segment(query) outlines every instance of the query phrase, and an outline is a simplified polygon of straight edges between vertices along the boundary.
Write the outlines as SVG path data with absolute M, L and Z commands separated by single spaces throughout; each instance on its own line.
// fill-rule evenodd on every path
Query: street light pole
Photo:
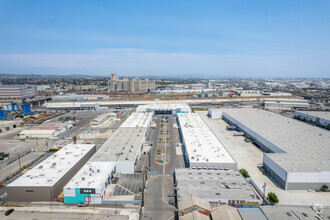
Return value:
M 264 187 L 263 198 L 263 206 L 265 203 L 265 193 L 266 187 L 266 183 L 264 183 L 263 189 Z

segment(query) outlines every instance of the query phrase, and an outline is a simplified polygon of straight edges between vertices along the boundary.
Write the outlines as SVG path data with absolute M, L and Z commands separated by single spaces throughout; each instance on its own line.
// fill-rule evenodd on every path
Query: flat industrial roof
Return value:
M 142 144 L 147 130 L 146 128 L 127 128 L 119 127 L 116 131 L 100 148 L 89 161 L 106 161 L 110 162 L 123 161 L 132 161 L 134 160 L 138 150 Z
M 234 160 L 225 148 L 220 142 L 210 129 L 200 117 L 197 113 L 192 113 L 190 114 L 178 114 L 179 124 L 183 135 L 185 146 L 186 147 L 190 162 L 199 163 L 236 163 Z
M 139 105 L 136 110 L 138 111 L 136 112 L 146 111 L 147 109 L 154 110 L 175 110 L 180 109 L 185 111 L 189 111 L 190 113 L 190 107 L 185 103 L 178 104 L 168 103 L 155 103 L 153 104 Z
M 288 172 L 307 172 L 330 171 L 330 150 L 329 146 L 330 140 L 330 132 L 318 127 L 312 126 L 303 122 L 268 111 L 264 110 L 249 108 L 243 108 L 239 109 L 222 109 L 223 113 L 223 116 L 227 117 L 227 115 L 231 117 L 271 143 L 287 153 L 267 153 L 267 156 Z
M 96 146 L 93 144 L 69 144 L 64 147 L 29 171 L 25 174 L 14 181 L 8 185 L 8 187 L 41 186 L 52 186 L 58 182 L 66 173 L 70 171 L 72 167 L 76 165 L 86 154 L 92 150 Z
M 295 111 L 298 113 L 302 113 L 308 115 L 309 115 L 320 118 L 328 120 L 330 120 L 330 112 L 328 111 Z
M 303 207 L 295 206 L 260 206 L 260 208 L 264 214 L 265 214 L 268 219 L 279 219 L 283 220 L 304 219 L 320 219 L 316 217 L 314 217 L 318 215 L 313 211 L 311 207 L 306 207 L 308 206 Z
M 215 198 L 233 200 L 246 200 L 250 201 L 253 200 L 258 201 L 257 196 L 245 180 L 238 171 L 234 170 L 199 170 L 180 168 L 175 170 L 176 179 L 179 190 L 177 191 L 178 199 L 180 200 L 188 198 L 195 196 L 199 198 Z
M 49 128 L 50 129 L 45 130 L 47 129 L 39 130 L 40 129 L 36 130 L 24 130 L 20 132 L 20 135 L 50 135 L 55 134 L 53 133 L 57 131 L 55 129 L 51 129 Z
M 125 121 L 121 126 L 122 127 L 143 128 L 148 128 L 150 125 L 152 118 L 152 113 L 132 113 Z
M 71 180 L 66 184 L 64 188 L 102 188 L 104 184 L 109 176 L 110 173 L 115 169 L 116 165 L 114 162 L 87 162 Z
M 106 113 L 102 114 L 93 119 L 92 121 L 101 122 L 108 118 L 109 117 L 114 117 L 117 115 L 114 113 Z

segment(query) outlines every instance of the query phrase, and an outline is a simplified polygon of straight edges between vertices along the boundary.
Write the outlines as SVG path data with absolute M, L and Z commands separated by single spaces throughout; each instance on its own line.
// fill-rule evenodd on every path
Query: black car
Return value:
M 7 216 L 11 214 L 14 210 L 15 209 L 10 209 L 5 212 L 5 216 Z

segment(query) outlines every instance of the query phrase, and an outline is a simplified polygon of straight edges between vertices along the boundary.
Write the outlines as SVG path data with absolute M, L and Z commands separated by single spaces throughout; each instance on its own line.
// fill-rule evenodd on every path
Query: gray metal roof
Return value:
M 139 148 L 142 144 L 147 130 L 146 128 L 125 128 L 120 127 L 116 131 L 100 148 L 93 156 L 89 161 L 106 161 L 110 162 L 123 161 L 133 161 L 136 155 Z
M 256 195 L 245 180 L 238 171 L 232 170 L 198 170 L 182 168 L 180 169 L 176 169 L 175 171 L 177 186 L 180 189 L 177 191 L 178 199 L 180 200 L 188 198 L 195 196 L 199 198 L 215 198 L 233 200 L 246 200 L 250 201 L 252 200 L 259 201 Z
M 254 132 L 260 137 L 265 139 L 286 153 L 269 153 L 266 155 L 288 172 L 307 172 L 330 171 L 330 150 L 329 146 L 330 140 L 330 132 L 294 119 L 288 118 L 272 112 L 264 110 L 247 108 L 240 109 L 222 109 L 223 113 L 223 116 L 227 117 L 226 114 L 233 118 Z
M 266 215 L 268 219 L 292 220 L 296 220 L 301 219 L 301 220 L 314 219 L 318 219 L 313 216 L 317 216 L 317 214 L 310 208 L 312 207 L 286 206 L 262 206 L 260 207 L 262 211 L 265 215 Z
M 238 211 L 240 215 L 243 220 L 267 220 L 266 216 L 263 213 L 259 208 L 238 208 Z

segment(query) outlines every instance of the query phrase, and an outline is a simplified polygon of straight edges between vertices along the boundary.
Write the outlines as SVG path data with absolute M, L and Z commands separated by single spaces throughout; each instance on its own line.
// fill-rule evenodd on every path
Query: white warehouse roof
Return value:
M 201 163 L 230 163 L 237 164 L 234 160 L 210 129 L 200 117 L 197 113 L 192 113 L 190 114 L 178 114 L 178 117 L 185 145 L 190 162 Z
M 92 150 L 96 146 L 93 144 L 69 144 L 64 147 L 48 158 L 29 171 L 25 174 L 17 179 L 13 182 L 8 185 L 8 187 L 23 186 L 53 186 L 83 158 L 86 154 Z
M 87 162 L 79 171 L 67 184 L 64 188 L 102 188 L 105 182 L 106 182 L 109 175 L 114 170 L 116 166 L 115 163 L 111 162 Z
M 138 112 L 147 112 L 151 110 L 152 111 L 166 111 L 179 110 L 184 111 L 187 113 L 191 111 L 190 107 L 186 104 L 176 104 L 168 103 L 162 104 L 158 103 L 156 104 L 151 104 L 143 105 L 139 105 L 136 110 Z
M 282 116 L 268 111 L 250 108 L 240 109 L 222 109 L 224 117 L 232 121 L 235 120 L 258 135 L 259 140 L 265 140 L 269 142 L 268 146 L 277 147 L 277 153 L 269 153 L 266 155 L 274 161 L 285 170 L 289 172 L 307 172 L 330 171 L 330 150 L 329 146 L 330 140 L 330 132 L 320 128 L 312 126 L 300 121 Z
M 124 127 L 139 128 L 147 128 L 150 126 L 152 118 L 152 114 L 150 113 L 132 113 L 120 127 Z
M 144 140 L 147 129 L 145 128 L 127 128 L 119 127 L 116 131 L 100 148 L 93 156 L 89 161 L 106 161 L 110 162 L 125 161 L 134 161 L 136 155 L 138 150 L 141 147 Z

